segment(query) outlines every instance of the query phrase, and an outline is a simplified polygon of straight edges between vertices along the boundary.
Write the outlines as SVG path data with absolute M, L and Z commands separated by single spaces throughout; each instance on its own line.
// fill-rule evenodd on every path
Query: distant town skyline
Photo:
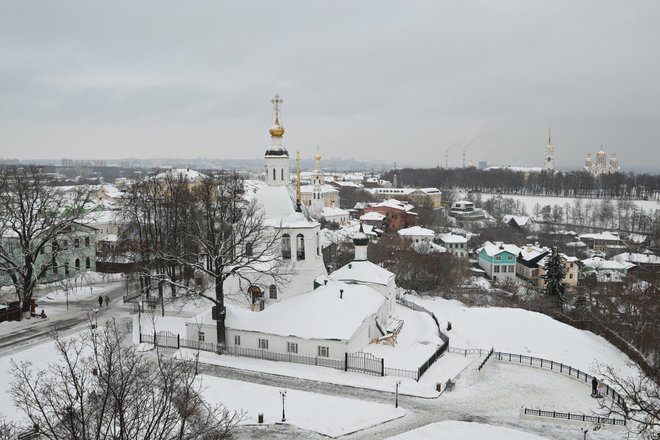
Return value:
M 657 78 L 660 30 L 656 23 L 660 5 L 651 1 L 628 3 L 595 0 L 546 2 L 538 1 L 401 2 L 383 1 L 317 3 L 284 1 L 278 2 L 223 3 L 209 0 L 188 2 L 158 1 L 92 3 L 81 0 L 40 2 L 38 7 L 19 0 L 7 0 L 0 5 L 0 157 L 24 160 L 65 157 L 75 159 L 165 158 L 256 159 L 263 156 L 273 115 L 270 99 L 278 92 L 284 99 L 281 122 L 286 129 L 284 145 L 310 159 L 319 147 L 322 156 L 416 166 L 462 166 L 464 149 L 466 163 L 541 168 L 550 125 L 557 169 L 580 169 L 588 152 L 594 155 L 602 146 L 609 156 L 616 153 L 622 170 L 659 169 L 660 113 L 660 82 Z

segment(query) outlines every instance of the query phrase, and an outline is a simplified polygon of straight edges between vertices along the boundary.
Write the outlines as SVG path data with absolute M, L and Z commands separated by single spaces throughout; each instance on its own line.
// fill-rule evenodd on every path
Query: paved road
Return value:
M 5 334 L 0 337 L 0 355 L 5 355 L 25 349 L 29 346 L 43 341 L 49 338 L 49 333 L 56 329 L 65 334 L 73 333 L 88 323 L 90 316 L 94 316 L 94 309 L 99 309 L 95 319 L 99 320 L 117 316 L 125 317 L 126 309 L 118 306 L 122 301 L 122 297 L 124 290 L 123 286 L 118 286 L 114 289 L 106 292 L 111 299 L 109 307 L 104 306 L 99 308 L 97 300 L 81 301 L 69 304 L 69 309 L 64 313 L 52 314 L 45 319 L 37 318 L 32 318 L 29 325 L 17 328 L 9 334 Z M 56 306 L 60 308 L 66 303 L 52 301 L 43 306 L 47 314 L 49 306 Z M 38 311 L 42 308 L 40 304 Z

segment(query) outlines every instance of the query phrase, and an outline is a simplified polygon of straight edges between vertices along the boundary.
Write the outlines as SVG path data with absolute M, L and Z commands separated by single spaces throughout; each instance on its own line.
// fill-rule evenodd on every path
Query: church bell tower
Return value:
M 285 186 L 289 184 L 289 166 L 290 158 L 287 149 L 283 146 L 282 139 L 285 131 L 283 126 L 280 123 L 280 111 L 283 100 L 277 95 L 270 101 L 274 104 L 275 117 L 274 124 L 269 130 L 271 137 L 271 145 L 267 149 L 265 153 L 266 170 L 266 183 L 270 186 Z

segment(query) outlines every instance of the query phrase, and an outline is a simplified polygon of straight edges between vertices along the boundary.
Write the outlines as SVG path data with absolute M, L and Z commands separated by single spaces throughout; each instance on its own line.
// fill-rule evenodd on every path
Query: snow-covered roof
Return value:
M 257 190 L 252 199 L 263 208 L 265 217 L 265 224 L 272 227 L 313 227 L 319 224 L 310 219 L 302 212 L 297 212 L 292 191 L 286 186 L 268 186 L 266 185 Z
M 559 253 L 560 257 L 567 263 L 574 263 L 578 261 L 578 258 L 574 256 L 568 256 L 562 253 Z M 546 255 L 545 257 L 538 262 L 538 266 L 544 268 L 548 262 L 550 257 L 550 255 Z
M 577 248 L 583 247 L 587 247 L 587 246 L 584 242 L 580 241 L 576 241 L 574 242 L 569 242 L 564 245 L 567 247 L 579 247 Z
M 608 231 L 604 231 L 606 232 L 596 233 L 591 233 L 579 235 L 580 240 L 581 239 L 600 240 L 613 241 L 619 241 L 619 236 L 615 235 Z
M 355 333 L 366 319 L 378 312 L 386 298 L 369 286 L 349 284 L 334 280 L 329 280 L 327 285 L 323 285 L 314 290 L 268 306 L 262 312 L 254 312 L 237 306 L 227 305 L 226 326 L 229 329 L 258 332 L 286 337 L 297 337 L 307 339 L 327 339 L 348 341 Z M 187 322 L 192 323 L 215 323 L 211 319 L 211 313 L 208 311 Z
M 362 215 L 359 219 L 363 221 L 381 221 L 386 218 L 386 215 L 373 211 L 366 213 Z
M 503 218 L 503 223 L 509 223 L 513 219 L 518 226 L 523 226 L 527 225 L 527 223 L 531 221 L 531 218 L 527 216 L 507 215 L 506 214 Z
M 344 216 L 348 216 L 349 212 L 340 208 L 332 207 L 324 207 L 323 210 L 323 217 L 329 217 Z
M 443 253 L 448 252 L 447 248 L 446 248 L 431 241 L 422 241 L 420 242 L 412 243 L 411 247 L 417 252 L 422 254 L 439 253 Z
M 444 243 L 449 244 L 449 243 L 456 244 L 464 244 L 468 242 L 468 240 L 465 236 L 458 235 L 451 233 L 441 233 L 443 234 L 438 234 L 439 239 Z
M 492 257 L 504 252 L 508 252 L 516 256 L 520 253 L 520 249 L 518 246 L 511 244 L 505 244 L 501 242 L 497 242 L 493 243 L 487 240 L 477 252 L 480 253 L 482 248 L 486 253 L 487 255 Z
M 391 272 L 367 260 L 363 260 L 359 261 L 354 261 L 333 272 L 328 276 L 332 279 L 346 282 L 369 283 L 383 285 L 387 285 L 390 281 L 394 279 L 395 275 Z
M 418 192 L 428 195 L 433 194 L 443 194 L 439 189 L 432 187 L 427 188 L 371 188 L 366 190 L 373 194 L 394 194 L 409 195 Z
M 629 269 L 629 268 L 634 266 L 634 264 L 625 262 L 622 263 L 617 261 L 610 260 L 606 260 L 600 257 L 594 257 L 582 260 L 581 261 L 585 267 L 597 270 L 616 270 L 620 271 Z
M 405 228 L 398 230 L 398 234 L 402 236 L 415 236 L 434 237 L 436 233 L 432 230 L 418 226 L 412 226 L 414 227 Z
M 372 204 L 370 206 L 379 207 L 388 207 L 405 211 L 407 212 L 413 209 L 414 207 L 412 204 L 394 199 L 388 199 L 378 203 Z
M 180 169 L 171 169 L 161 173 L 155 176 L 155 178 L 160 180 L 171 176 L 178 177 L 176 178 L 182 177 L 189 181 L 194 181 L 207 176 L 196 171 L 192 170 L 188 168 L 182 168 Z
M 520 251 L 519 255 L 523 260 L 528 261 L 532 260 L 536 258 L 545 253 L 549 253 L 550 249 L 543 247 L 534 246 L 530 244 L 530 245 L 520 247 Z
M 660 257 L 652 254 L 638 253 L 622 253 L 614 256 L 612 259 L 620 263 L 624 263 L 627 262 L 635 264 L 647 264 L 660 265 Z
M 631 242 L 635 244 L 641 244 L 647 241 L 648 238 L 647 235 L 631 233 L 627 237 L 627 239 Z
M 85 214 L 81 220 L 81 223 L 86 224 L 112 224 L 121 223 L 122 219 L 121 212 L 117 211 L 109 210 L 105 210 L 101 211 L 93 211 Z

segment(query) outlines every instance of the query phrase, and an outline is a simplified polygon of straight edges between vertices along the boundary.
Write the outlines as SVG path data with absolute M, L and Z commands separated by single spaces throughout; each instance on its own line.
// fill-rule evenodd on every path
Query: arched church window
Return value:
M 290 259 L 291 257 L 291 240 L 289 235 L 285 233 L 282 237 L 282 258 L 286 259 Z
M 281 180 L 284 181 L 284 170 L 282 167 L 281 172 Z
M 85 266 L 86 264 L 86 269 L 91 269 L 91 262 L 90 257 L 86 257 L 86 261 Z
M 277 287 L 274 285 L 270 285 L 269 289 L 269 293 L 270 299 L 277 299 Z
M 75 267 L 76 269 L 80 269 L 80 260 L 81 259 L 77 258 L 75 260 Z
M 296 247 L 297 255 L 297 259 L 300 260 L 304 260 L 305 258 L 305 253 L 304 238 L 303 234 L 298 234 L 297 237 Z
M 273 171 L 272 175 L 273 173 L 273 179 L 275 182 L 276 178 L 276 170 L 274 167 L 272 171 Z

